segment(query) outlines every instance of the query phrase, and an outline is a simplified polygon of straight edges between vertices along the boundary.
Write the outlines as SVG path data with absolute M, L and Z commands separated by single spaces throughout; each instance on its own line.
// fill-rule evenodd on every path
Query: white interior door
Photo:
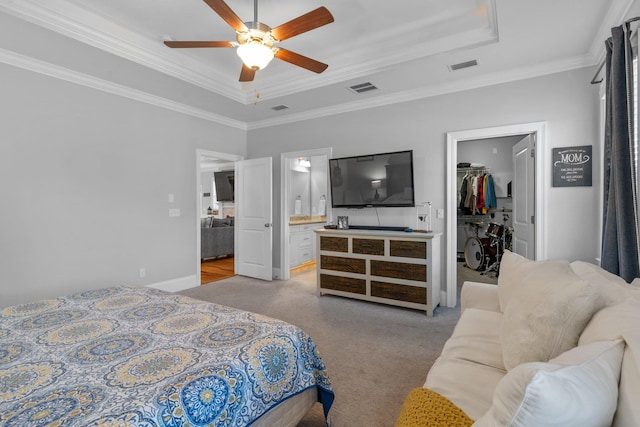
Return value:
M 535 134 L 531 134 L 513 146 L 514 177 L 512 190 L 513 212 L 513 224 L 514 230 L 512 238 L 512 248 L 514 252 L 529 259 L 535 259 L 535 154 Z
M 235 237 L 236 245 L 235 268 L 237 274 L 272 281 L 272 161 L 270 157 L 236 162 L 235 195 Z

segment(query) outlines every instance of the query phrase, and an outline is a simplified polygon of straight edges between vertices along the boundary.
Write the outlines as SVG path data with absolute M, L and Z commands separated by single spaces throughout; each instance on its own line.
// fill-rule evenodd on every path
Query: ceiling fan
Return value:
M 277 43 L 335 21 L 332 15 L 326 7 L 320 7 L 274 28 L 268 26 L 258 21 L 258 13 L 257 0 L 254 0 L 254 20 L 249 22 L 243 22 L 223 0 L 204 0 L 223 20 L 236 31 L 237 42 L 229 41 L 165 41 L 164 44 L 172 48 L 227 48 L 236 47 L 238 56 L 242 59 L 243 63 L 239 81 L 244 82 L 253 81 L 256 71 L 265 68 L 274 57 L 284 61 L 317 73 L 322 73 L 329 65 L 277 46 Z

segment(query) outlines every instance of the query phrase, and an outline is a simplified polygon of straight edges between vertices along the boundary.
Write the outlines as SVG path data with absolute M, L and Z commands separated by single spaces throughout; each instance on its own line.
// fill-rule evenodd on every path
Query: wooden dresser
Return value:
M 441 277 L 440 272 L 440 233 L 427 233 L 348 229 L 350 230 L 335 230 L 317 229 L 316 243 L 317 265 L 317 295 L 329 294 L 423 310 L 431 317 L 440 300 Z

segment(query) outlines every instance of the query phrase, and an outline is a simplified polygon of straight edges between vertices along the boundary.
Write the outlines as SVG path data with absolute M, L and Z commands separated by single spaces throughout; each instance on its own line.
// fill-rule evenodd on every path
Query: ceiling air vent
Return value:
M 479 65 L 478 64 L 477 60 L 469 60 L 471 61 L 462 62 L 457 64 L 449 65 L 448 67 L 450 71 L 454 71 L 458 70 L 475 66 Z
M 367 92 L 374 90 L 379 90 L 376 86 L 369 82 L 364 83 L 355 85 L 348 87 L 350 88 L 348 89 L 357 94 L 359 94 Z
M 275 111 L 279 111 L 284 110 L 290 108 L 289 106 L 282 104 L 284 105 L 278 105 L 271 108 L 271 109 Z

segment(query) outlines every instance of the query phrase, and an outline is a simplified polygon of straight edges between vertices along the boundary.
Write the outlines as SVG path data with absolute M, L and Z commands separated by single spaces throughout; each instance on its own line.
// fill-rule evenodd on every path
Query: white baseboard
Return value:
M 200 285 L 199 281 L 196 275 L 192 275 L 184 277 L 173 279 L 166 281 L 146 285 L 144 286 L 171 292 L 175 292 L 196 287 Z

